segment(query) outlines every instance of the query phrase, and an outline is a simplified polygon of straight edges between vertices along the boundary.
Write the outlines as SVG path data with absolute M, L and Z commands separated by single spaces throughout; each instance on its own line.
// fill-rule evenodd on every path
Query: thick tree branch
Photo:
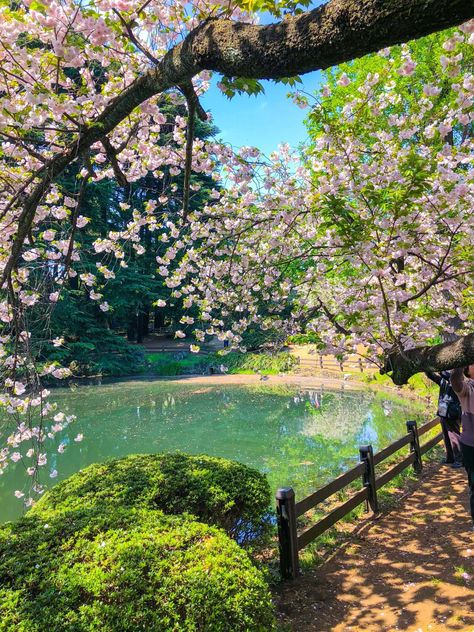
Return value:
M 212 20 L 199 27 L 183 42 L 181 50 L 177 47 L 173 52 L 173 57 L 191 57 L 203 68 L 216 71 L 231 76 L 244 76 L 259 79 L 273 79 L 326 68 L 384 48 L 426 35 L 432 32 L 460 24 L 474 16 L 474 0 L 332 0 L 326 4 L 312 11 L 293 16 L 287 16 L 279 23 L 262 26 L 237 23 L 227 20 Z
M 448 342 L 432 346 L 424 346 L 402 351 L 396 350 L 387 355 L 385 365 L 381 373 L 389 374 L 393 382 L 398 385 L 404 385 L 412 375 L 424 371 L 440 371 L 474 364 L 474 332 L 452 342 Z

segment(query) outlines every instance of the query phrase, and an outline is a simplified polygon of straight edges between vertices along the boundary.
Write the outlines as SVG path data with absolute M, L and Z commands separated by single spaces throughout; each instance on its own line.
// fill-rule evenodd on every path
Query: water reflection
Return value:
M 232 386 L 208 386 L 158 382 L 125 382 L 100 386 L 80 386 L 59 391 L 56 398 L 63 413 L 77 415 L 77 421 L 61 435 L 60 441 L 65 447 L 63 453 L 58 452 L 59 443 L 51 441 L 46 446 L 48 457 L 46 477 L 49 485 L 91 463 L 132 453 L 170 451 L 179 449 L 192 453 L 202 453 L 236 459 L 267 473 L 273 489 L 285 485 L 292 485 L 300 495 L 308 493 L 352 465 L 358 458 L 358 445 L 371 442 L 376 450 L 404 434 L 404 421 L 414 416 L 410 405 L 366 392 L 334 392 L 321 389 L 301 389 L 285 386 L 273 386 L 267 383 L 252 387 Z M 10 463 L 5 473 L 0 479 L 0 521 L 15 519 L 22 511 L 21 504 L 12 494 L 25 485 L 24 469 L 21 463 Z M 73 438 L 79 433 L 84 434 L 84 441 L 76 443 Z M 59 474 L 53 482 L 47 474 L 56 470 Z

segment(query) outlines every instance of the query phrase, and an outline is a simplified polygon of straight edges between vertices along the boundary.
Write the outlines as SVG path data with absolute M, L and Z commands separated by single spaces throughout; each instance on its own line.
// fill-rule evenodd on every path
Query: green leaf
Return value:
M 287 77 L 281 78 L 275 81 L 278 82 L 285 84 L 283 85 L 288 85 L 292 87 L 296 86 L 298 84 L 303 84 L 302 79 L 298 76 L 295 76 L 291 77 Z
M 46 6 L 40 2 L 36 0 L 33 0 L 29 6 L 29 9 L 33 11 L 38 11 L 42 13 L 46 13 Z
M 264 93 L 264 86 L 257 80 L 252 78 L 240 77 L 233 78 L 231 77 L 223 77 L 220 82 L 222 88 L 224 93 L 228 98 L 232 98 L 236 93 L 241 94 L 245 93 L 251 95 L 256 95 L 260 93 Z

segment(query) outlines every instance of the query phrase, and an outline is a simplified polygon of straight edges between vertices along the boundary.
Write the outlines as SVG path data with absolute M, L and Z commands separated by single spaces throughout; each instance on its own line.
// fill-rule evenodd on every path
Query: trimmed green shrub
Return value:
M 194 456 L 178 452 L 166 454 L 136 455 L 89 466 L 51 488 L 30 512 L 39 515 L 45 510 L 66 510 L 93 507 L 112 507 L 121 506 L 159 509 L 168 514 L 190 513 L 197 517 L 200 521 L 222 527 L 230 535 L 243 544 L 265 531 L 270 501 L 270 490 L 266 477 L 256 470 L 234 461 L 202 455 Z
M 268 632 L 275 629 L 273 611 L 268 588 L 262 574 L 252 563 L 248 555 L 221 530 L 196 522 L 185 516 L 167 516 L 159 511 L 109 507 L 106 513 L 96 508 L 59 513 L 52 511 L 41 516 L 29 515 L 15 523 L 9 523 L 0 528 L 0 632 L 135 632 L 139 630 L 162 632 Z

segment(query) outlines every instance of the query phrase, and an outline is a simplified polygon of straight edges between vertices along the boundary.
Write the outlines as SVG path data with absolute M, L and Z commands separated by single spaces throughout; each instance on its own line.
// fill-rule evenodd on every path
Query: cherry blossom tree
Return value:
M 241 346 L 242 334 L 257 323 L 264 328 L 285 328 L 292 334 L 302 327 L 319 335 L 320 348 L 339 355 L 358 351 L 401 384 L 420 369 L 452 367 L 472 359 L 473 276 L 474 266 L 472 105 L 474 86 L 472 49 L 474 24 L 470 23 L 453 32 L 380 53 L 369 60 L 344 66 L 331 73 L 309 115 L 313 142 L 301 160 L 286 147 L 265 164 L 257 148 L 242 148 L 240 169 L 229 170 L 228 178 L 231 182 L 217 203 L 191 215 L 191 230 L 186 240 L 181 237 L 181 263 L 170 272 L 178 251 L 174 243 L 161 271 L 178 299 L 184 294 L 183 308 L 198 304 L 205 326 L 194 333 L 201 339 L 216 332 L 236 346 Z M 460 342 L 430 346 L 448 334 L 465 335 Z M 302 106 L 309 105 L 306 95 L 296 94 L 294 99 Z M 420 351 L 416 345 L 431 345 Z M 292 314 L 285 313 L 290 303 Z
M 360 2 L 337 0 L 305 13 L 297 3 L 241 2 L 214 5 L 203 0 L 188 2 L 117 0 L 0 0 L 0 131 L 1 195 L 0 206 L 1 347 L 4 390 L 1 405 L 16 425 L 0 452 L 0 469 L 21 459 L 40 493 L 39 470 L 48 464 L 42 446 L 46 437 L 53 441 L 72 419 L 54 407 L 43 380 L 68 378 L 71 368 L 41 363 L 41 327 L 47 337 L 48 314 L 61 297 L 62 288 L 78 275 L 74 267 L 81 257 L 78 235 L 89 226 L 84 194 L 89 181 L 114 177 L 123 187 L 151 173 L 159 181 L 165 169 L 173 175 L 184 173 L 184 196 L 176 198 L 176 185 L 170 181 L 156 200 L 149 200 L 143 209 L 132 209 L 132 219 L 124 229 L 94 240 L 95 252 L 104 256 L 95 273 L 81 274 L 80 284 L 105 313 L 109 308 L 101 290 L 117 266 L 126 267 L 125 242 L 141 255 L 141 228 L 160 233 L 160 240 L 171 245 L 158 262 L 159 271 L 186 310 L 193 305 L 205 327 L 196 327 L 197 339 L 217 333 L 239 347 L 241 333 L 251 324 L 292 327 L 320 315 L 342 336 L 348 325 L 332 308 L 338 299 L 327 270 L 329 261 L 343 256 L 346 275 L 358 274 L 362 265 L 351 254 L 348 240 L 328 226 L 327 240 L 322 239 L 327 191 L 335 186 L 339 163 L 341 193 L 351 191 L 354 205 L 365 191 L 371 166 L 365 173 L 360 158 L 368 146 L 355 138 L 342 157 L 336 131 L 329 126 L 320 140 L 324 155 L 308 156 L 305 165 L 286 148 L 265 161 L 254 147 L 238 151 L 194 137 L 195 116 L 206 118 L 198 99 L 208 85 L 211 71 L 221 73 L 224 92 L 260 90 L 259 79 L 290 79 L 293 75 L 328 66 L 473 18 L 474 8 L 463 0 L 367 0 Z M 412 276 L 404 282 L 402 269 L 395 280 L 383 265 L 384 241 L 377 241 L 378 255 L 368 263 L 379 271 L 376 283 L 389 298 L 373 305 L 379 344 L 383 326 L 388 331 L 389 350 L 402 350 L 404 332 L 394 322 L 403 312 L 397 304 L 419 300 Z M 439 185 L 462 186 L 460 173 L 467 170 L 469 138 L 451 151 L 439 149 L 439 169 L 429 171 L 430 159 L 423 156 L 427 180 L 439 175 Z M 188 203 L 193 192 L 191 173 L 206 173 L 218 180 L 217 161 L 229 185 L 224 193 L 213 192 L 215 203 L 192 213 Z M 408 151 L 397 171 L 393 161 L 401 132 L 408 133 L 404 120 L 396 139 L 382 138 L 373 143 L 374 156 L 390 181 L 409 168 Z M 455 261 L 453 273 L 435 260 L 444 282 L 430 284 L 459 298 L 458 290 L 446 277 L 462 279 L 459 263 L 466 242 L 453 239 L 448 261 Z M 453 104 L 437 128 L 461 121 L 472 85 L 468 76 L 459 84 L 459 103 Z M 423 191 L 416 195 L 407 183 L 405 233 L 414 216 L 407 201 L 424 208 Z M 258 26 L 254 10 L 271 10 L 281 20 L 272 25 Z M 188 115 L 169 121 L 163 112 L 168 105 L 186 104 Z M 308 259 L 300 250 L 301 245 L 324 252 L 327 263 Z M 163 126 L 173 125 L 173 147 L 160 142 Z M 465 222 L 465 204 L 456 202 L 452 222 Z M 352 189 L 349 164 L 358 165 L 360 183 Z M 170 218 L 163 206 L 172 200 L 180 219 Z M 294 312 L 279 319 L 282 301 L 287 299 Z M 447 226 L 433 247 L 448 238 L 451 217 L 446 217 Z M 427 316 L 421 341 L 432 335 Z M 433 190 L 433 204 L 440 205 L 443 192 Z M 456 199 L 449 186 L 444 204 Z M 454 51 L 447 65 L 457 68 Z M 357 297 L 348 295 L 346 304 L 353 305 Z M 187 315 L 186 325 L 192 325 L 196 316 Z M 378 158 L 385 150 L 393 160 Z M 356 236 L 364 253 L 362 234 Z M 269 314 L 261 319 L 262 305 Z M 262 259 L 267 267 L 262 277 Z

